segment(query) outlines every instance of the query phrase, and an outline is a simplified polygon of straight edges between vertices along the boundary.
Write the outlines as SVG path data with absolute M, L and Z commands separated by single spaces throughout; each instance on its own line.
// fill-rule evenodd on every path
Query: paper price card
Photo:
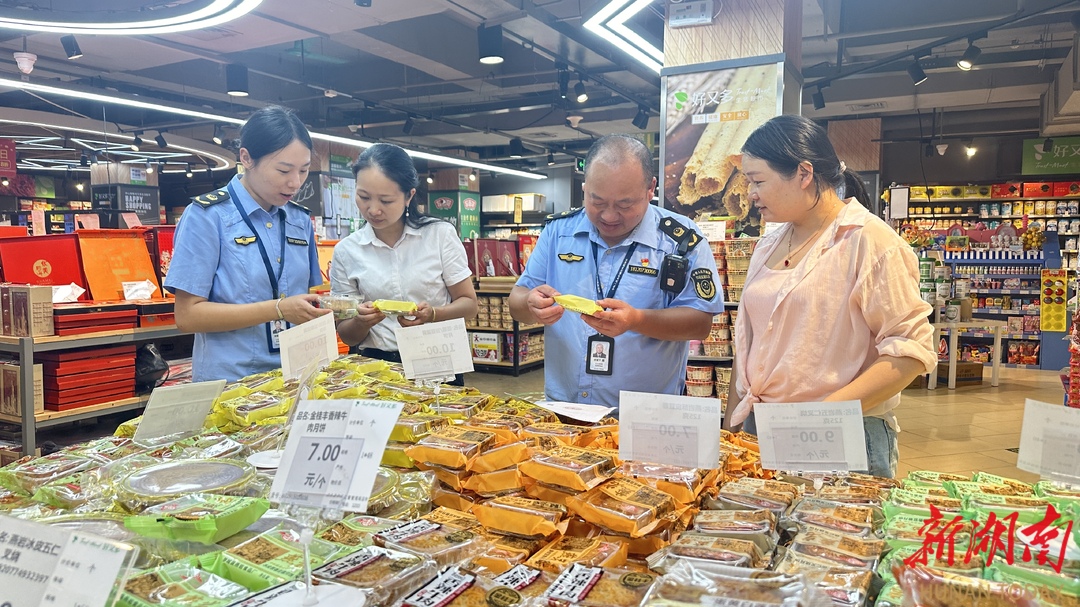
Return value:
M 307 593 L 307 586 L 301 582 L 288 582 L 284 584 L 268 589 L 238 602 L 232 603 L 230 607 L 297 607 L 304 604 Z M 319 605 L 332 606 L 356 605 L 361 606 L 368 603 L 370 590 L 335 584 L 321 584 L 313 587 L 314 593 Z
M 720 404 L 717 399 L 621 391 L 620 396 L 619 418 L 620 459 L 695 468 L 714 469 L 719 466 Z
M 83 533 L 0 515 L 0 605 L 8 607 L 107 607 L 113 605 L 118 597 L 112 592 L 118 581 L 122 583 L 138 551 L 136 547 Z
M 1052 480 L 1080 484 L 1080 410 L 1027 399 L 1023 418 L 1017 467 L 1027 471 L 1037 473 Z
M 329 508 L 365 512 L 387 441 L 402 409 L 402 404 L 397 402 L 368 400 L 302 400 L 298 406 L 280 465 L 271 489 L 270 498 L 272 502 L 319 508 Z
M 394 328 L 406 377 L 410 379 L 425 379 L 447 377 L 459 373 L 466 373 L 474 370 L 467 333 L 463 319 L 458 319 L 426 324 L 418 326 Z
M 286 330 L 280 334 L 280 348 L 283 376 L 287 379 L 297 378 L 311 361 L 319 361 L 319 367 L 338 358 L 336 333 L 333 314 L 326 314 L 305 323 Z
M 616 409 L 613 407 L 605 407 L 601 405 L 597 405 L 573 403 L 554 401 L 537 401 L 536 405 L 562 416 L 589 423 L 596 423 Z
M 820 472 L 866 470 L 868 466 L 861 406 L 857 400 L 825 403 L 759 403 L 754 406 L 762 461 L 764 469 L 803 472 Z
M 221 394 L 225 385 L 225 380 L 210 381 L 156 388 L 151 395 L 133 439 L 138 444 L 144 444 L 160 437 L 182 434 L 194 434 L 200 431 L 215 399 Z
M 150 299 L 157 293 L 157 286 L 155 282 L 148 279 L 141 281 L 128 281 L 122 282 L 122 286 L 124 294 L 125 301 Z

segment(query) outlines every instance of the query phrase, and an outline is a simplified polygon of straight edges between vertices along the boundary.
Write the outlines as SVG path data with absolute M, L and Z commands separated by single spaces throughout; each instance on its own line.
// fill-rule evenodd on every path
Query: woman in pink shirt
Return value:
M 756 433 L 753 406 L 759 402 L 861 401 L 870 474 L 893 477 L 898 459 L 896 418 L 892 412 L 899 402 L 899 392 L 917 376 L 929 372 L 937 362 L 928 316 L 932 308 L 919 297 L 917 260 L 909 245 L 854 198 L 842 199 L 843 192 L 863 191 L 858 176 L 839 161 L 824 129 L 803 116 L 783 115 L 772 119 L 752 133 L 743 147 L 743 170 L 750 180 L 750 199 L 766 222 L 784 224 L 761 239 L 750 264 L 735 328 L 735 380 L 731 385 L 729 418 L 724 423 Z

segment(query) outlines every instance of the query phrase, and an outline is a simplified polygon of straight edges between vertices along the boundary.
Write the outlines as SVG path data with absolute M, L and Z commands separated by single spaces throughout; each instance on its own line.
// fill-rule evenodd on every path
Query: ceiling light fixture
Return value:
M 487 26 L 481 24 L 477 31 L 478 38 L 479 58 L 480 63 L 487 65 L 493 65 L 500 64 L 504 61 L 503 52 L 503 33 L 501 25 Z
M 222 125 L 218 125 L 214 127 L 214 131 L 212 139 L 213 143 L 218 145 L 222 145 L 224 141 L 224 131 Z
M 411 135 L 412 132 L 415 126 L 415 123 L 411 114 L 409 114 L 403 124 L 402 128 L 402 132 L 407 135 Z
M 7 187 L 9 186 L 10 182 L 8 176 L 3 176 L 5 177 L 0 178 L 0 186 Z
M 248 67 L 240 64 L 227 64 L 225 67 L 226 83 L 226 93 L 230 96 L 245 97 L 249 95 Z
M 212 171 L 211 167 L 208 163 L 205 168 L 205 174 L 208 176 L 212 177 Z
M 550 150 L 547 155 L 547 165 L 552 167 L 555 163 L 555 161 L 553 153 Z
M 566 69 L 560 69 L 558 73 L 558 85 L 560 98 L 566 99 L 568 94 L 570 74 Z
M 475 171 L 471 171 L 468 176 L 469 180 L 475 182 L 477 178 L 476 172 Z
M 189 179 L 193 177 L 193 168 L 191 163 L 188 163 L 187 166 L 185 175 Z
M 114 105 L 165 112 L 176 115 L 239 126 L 243 125 L 245 121 L 236 117 L 127 98 L 120 95 L 106 95 L 92 91 L 28 82 L 20 80 L 0 77 L 0 87 L 59 95 L 66 97 L 99 102 L 108 105 Z M 547 179 L 548 175 L 467 160 L 462 158 L 414 150 L 406 149 L 406 153 L 412 158 L 443 163 L 448 165 L 483 170 L 537 180 Z M 310 132 L 312 139 L 340 144 L 350 147 L 365 149 L 372 146 L 375 142 L 317 132 Z M 154 138 L 160 146 L 165 142 L 164 137 Z M 173 146 L 179 149 L 185 149 L 179 146 Z
M 926 142 L 924 149 L 924 156 L 928 158 L 934 156 L 934 150 L 933 146 L 930 142 Z
M 920 64 L 918 58 L 915 58 L 911 64 L 907 68 L 907 72 L 916 87 L 927 80 L 927 76 Z
M 82 192 L 84 189 L 84 184 L 81 182 L 80 182 L 76 184 L 76 189 L 80 192 Z
M 966 148 L 966 154 L 968 157 L 972 157 L 976 154 L 977 150 L 973 143 L 974 142 L 969 142 Z
M 89 158 L 87 154 L 85 152 L 80 155 L 80 166 L 85 167 L 91 166 L 90 165 Z
M 68 59 L 71 60 L 77 59 L 84 56 L 74 35 L 69 34 L 61 37 L 60 41 L 64 49 Z
M 971 70 L 981 53 L 981 49 L 974 44 L 974 41 L 969 41 L 969 45 L 961 57 L 956 64 L 959 69 L 963 71 L 967 71 Z
M 163 132 L 159 132 L 157 136 L 155 137 L 155 141 L 160 148 L 167 148 L 168 144 L 164 136 Z
M 510 140 L 509 145 L 509 153 L 510 157 L 515 158 L 520 158 L 524 156 L 524 147 L 523 143 L 521 139 L 515 137 Z
M 625 23 L 640 11 L 652 4 L 654 0 L 610 0 L 607 4 L 585 22 L 584 27 L 617 47 L 651 70 L 659 74 L 661 70 L 663 59 L 663 52 L 626 27 Z
M 130 149 L 136 152 L 140 151 L 140 149 L 143 143 L 143 139 L 141 137 L 142 131 L 137 131 L 134 138 L 130 145 Z
M 152 174 L 156 171 L 152 163 L 148 160 L 147 160 L 145 164 L 145 170 L 147 174 Z
M 821 87 L 819 86 L 816 91 L 812 95 L 812 99 L 815 110 L 821 110 L 825 108 L 826 104 Z
M 1044 154 L 1053 153 L 1054 140 L 1050 137 L 1048 137 L 1044 140 L 1042 150 Z
M 944 156 L 949 146 L 948 144 L 944 143 L 940 143 L 935 146 L 939 156 Z
M 426 178 L 426 182 L 429 184 L 434 184 L 434 178 L 432 173 L 429 173 Z
M 575 97 L 578 103 L 584 103 L 589 99 L 584 82 L 584 78 L 579 75 L 579 80 L 574 87 Z
M 7 16 L 0 18 L 0 28 L 69 34 L 130 35 L 160 34 L 208 28 L 228 22 L 252 11 L 260 4 L 262 0 L 214 0 L 210 2 L 192 3 L 200 7 L 196 10 L 158 19 L 106 22 L 68 22 L 33 19 L 18 19 Z M 139 15 L 145 13 L 133 13 Z
M 643 106 L 639 106 L 638 112 L 632 120 L 632 125 L 641 130 L 645 130 L 648 128 L 649 120 L 649 115 L 647 109 Z

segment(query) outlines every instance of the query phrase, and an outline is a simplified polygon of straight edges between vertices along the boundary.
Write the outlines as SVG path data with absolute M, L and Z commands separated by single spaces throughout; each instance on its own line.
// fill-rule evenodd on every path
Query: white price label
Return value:
M 140 423 L 133 438 L 134 442 L 141 444 L 166 436 L 190 434 L 201 432 L 214 400 L 221 394 L 226 383 L 224 379 L 207 382 L 202 382 L 155 388 L 151 394 Z
M 1039 474 L 1052 480 L 1073 483 L 1080 483 L 1080 410 L 1027 399 L 1024 412 L 1017 463 L 1018 468 Z
M 316 361 L 318 366 L 324 365 L 338 358 L 336 333 L 333 314 L 325 314 L 303 324 L 295 326 L 280 333 L 280 350 L 283 376 L 287 379 L 297 378 L 311 362 Z
M 589 423 L 596 423 L 615 410 L 615 407 L 607 407 L 599 405 L 559 402 L 560 401 L 541 401 L 534 403 L 540 407 L 546 409 L 560 415 Z
M 826 403 L 761 403 L 754 405 L 763 469 L 805 472 L 820 472 L 866 470 L 868 466 L 861 406 L 856 400 Z
M 715 399 L 622 391 L 620 395 L 619 419 L 620 435 L 619 455 L 621 459 L 696 468 L 715 469 L 719 466 L 720 416 L 720 402 Z
M 128 301 L 133 300 L 141 300 L 150 299 L 157 293 L 157 285 L 152 281 L 147 279 L 142 281 L 128 281 L 122 282 L 122 286 L 124 294 L 124 299 Z
M 399 402 L 364 400 L 302 400 L 298 405 L 286 446 L 270 492 L 270 501 L 311 507 L 365 512 L 384 449 L 402 408 Z
M 698 222 L 698 226 L 706 239 L 710 242 L 720 242 L 726 240 L 726 231 L 729 220 L 707 220 Z
M 118 597 L 112 595 L 115 583 L 125 574 L 138 551 L 135 547 L 82 533 L 0 515 L 0 586 L 4 589 L 0 604 L 12 607 L 77 607 L 113 605 Z
M 68 303 L 77 301 L 86 290 L 74 283 L 67 285 L 52 286 L 52 299 L 53 303 Z
M 461 318 L 411 327 L 394 327 L 395 334 L 406 377 L 410 379 L 430 379 L 451 376 L 458 373 L 465 373 L 474 371 L 467 331 Z

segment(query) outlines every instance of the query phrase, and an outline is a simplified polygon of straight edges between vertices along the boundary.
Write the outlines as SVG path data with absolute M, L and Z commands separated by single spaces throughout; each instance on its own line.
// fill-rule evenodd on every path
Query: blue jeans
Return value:
M 869 471 L 858 471 L 881 477 L 891 478 L 895 477 L 899 454 L 896 433 L 883 418 L 865 416 L 863 420 L 867 459 Z M 756 419 L 752 411 L 742 426 L 743 431 L 756 435 Z

